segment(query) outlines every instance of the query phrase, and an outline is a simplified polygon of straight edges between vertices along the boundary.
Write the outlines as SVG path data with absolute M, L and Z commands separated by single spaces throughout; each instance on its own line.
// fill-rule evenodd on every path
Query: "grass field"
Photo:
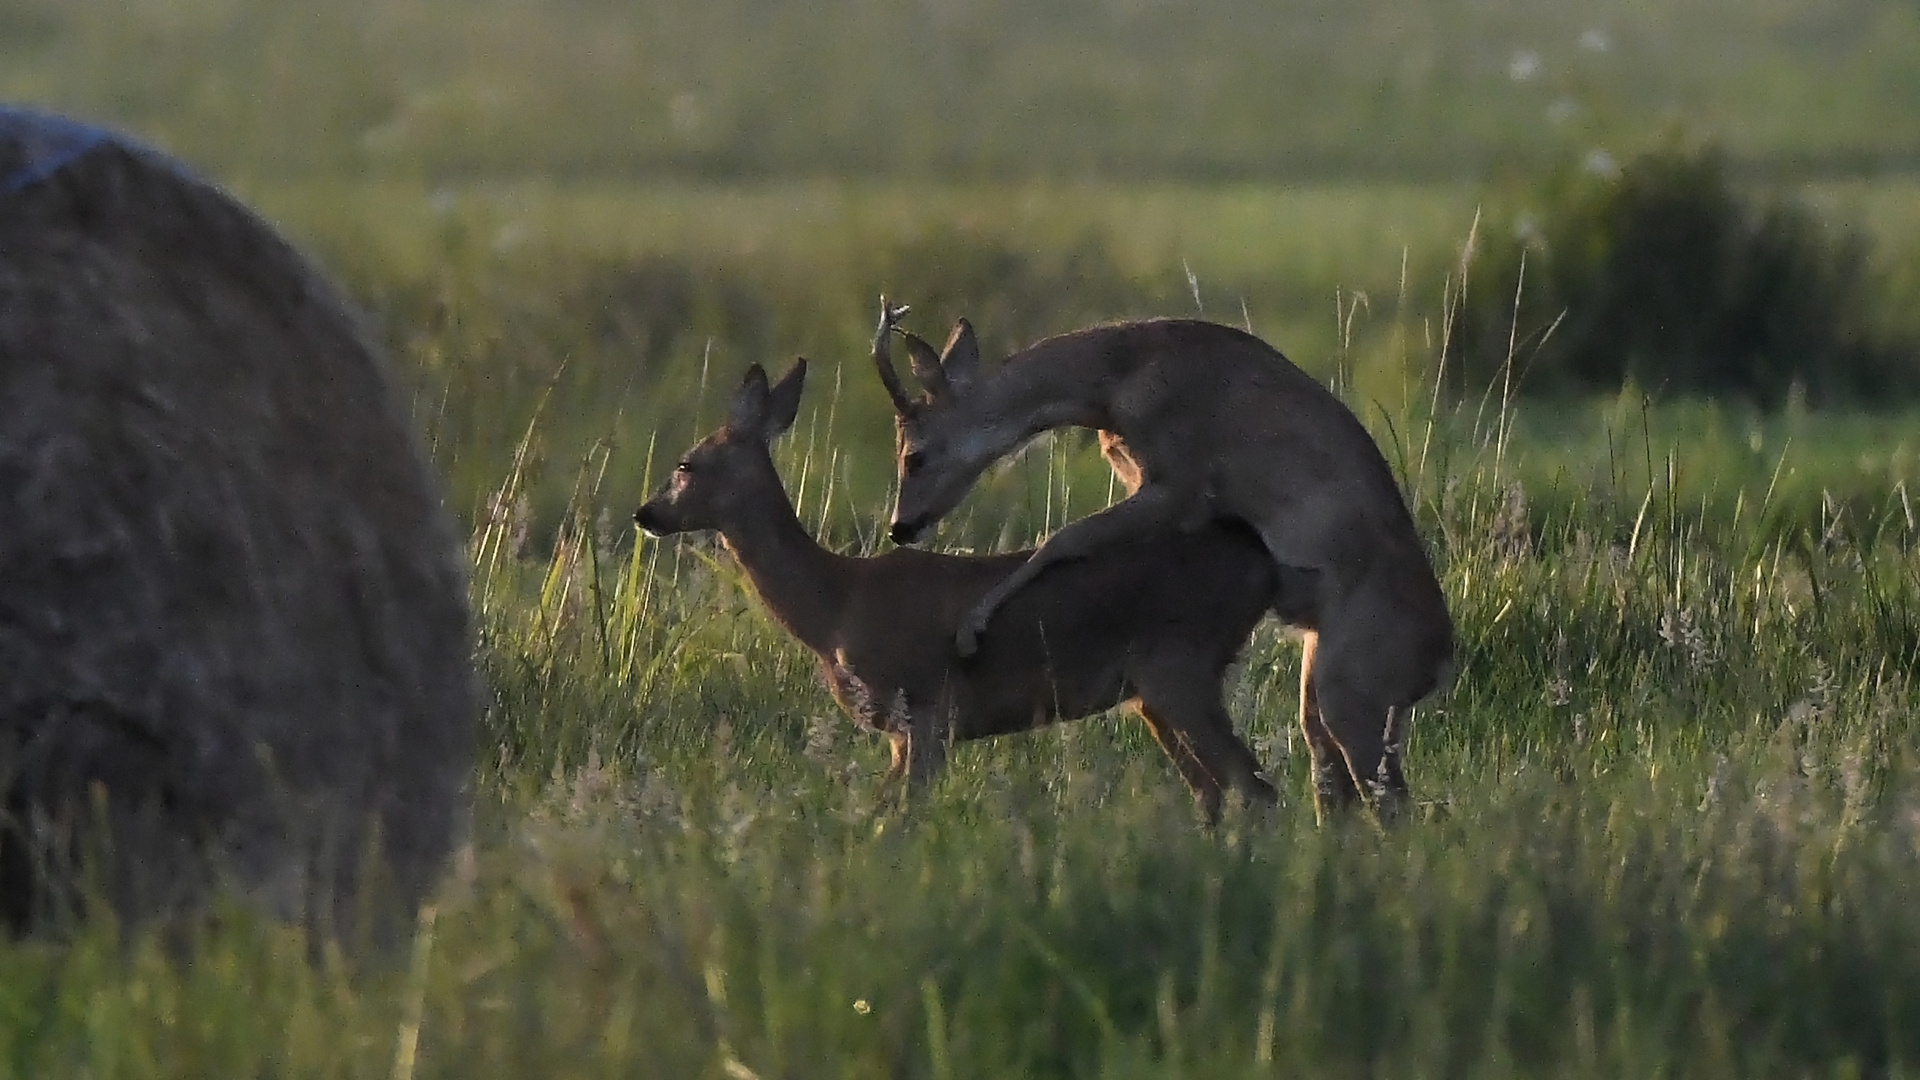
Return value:
M 473 832 L 407 953 L 357 968 L 235 908 L 182 948 L 96 924 L 72 942 L 0 941 L 0 1079 L 79 1076 L 913 1078 L 1253 1076 L 1888 1077 L 1920 1075 L 1920 662 L 1920 417 L 1667 400 L 1656 386 L 1597 401 L 1513 404 L 1501 388 L 1437 398 L 1449 278 L 1496 183 L 1506 145 L 1521 163 L 1677 113 L 1724 138 L 1756 185 L 1803 194 L 1832 229 L 1868 233 L 1895 298 L 1920 298 L 1920 194 L 1910 179 L 1851 177 L 1861 163 L 1915 153 L 1920 20 L 1880 2 L 1445 3 L 1416 18 L 1403 4 L 1074 7 L 1056 22 L 988 4 L 828 4 L 816 20 L 760 21 L 776 4 L 491 0 L 471 19 L 435 0 L 286 7 L 249 0 L 27 0 L 0 7 L 0 92 L 126 123 L 218 176 L 314 252 L 374 311 L 473 550 L 487 705 Z M 807 402 L 777 456 L 804 519 L 841 551 L 875 550 L 887 508 L 892 426 L 864 353 L 878 292 L 910 300 L 923 333 L 971 315 L 991 350 L 1102 318 L 1193 313 L 1255 329 L 1343 393 L 1401 475 L 1460 628 L 1463 666 L 1453 690 L 1420 711 L 1408 756 L 1417 820 L 1385 833 L 1361 819 L 1316 827 L 1295 722 L 1298 650 L 1266 625 L 1230 686 L 1233 715 L 1283 791 L 1280 808 L 1206 830 L 1144 729 L 1118 715 L 957 751 L 948 775 L 910 811 L 883 810 L 875 794 L 886 753 L 837 714 L 805 653 L 768 621 L 716 545 L 638 539 L 629 515 L 684 447 L 714 423 L 746 363 L 814 360 Z M 1109 501 L 1113 488 L 1085 437 L 1052 437 L 985 481 L 937 540 L 978 550 L 1021 545 Z M 1542 119 L 1563 95 L 1586 111 L 1577 132 Z M 1068 33 L 1096 7 L 1102 34 Z M 1675 52 L 1711 30 L 1719 49 Z M 1546 73 L 1514 77 L 1525 50 Z
M 708 423 L 749 357 L 777 361 L 791 335 L 825 360 L 781 461 L 804 514 L 843 546 L 870 547 L 884 513 L 886 421 L 860 352 L 874 282 L 858 281 L 866 237 L 912 225 L 908 195 L 561 191 L 496 200 L 371 191 L 349 201 L 292 188 L 253 195 L 321 251 L 381 310 L 474 541 L 489 703 L 474 834 L 408 954 L 363 972 L 309 959 L 297 936 L 232 911 L 182 955 L 96 927 L 73 945 L 0 945 L 0 1074 L 15 1076 L 420 1076 L 957 1077 L 1239 1075 L 1896 1076 L 1919 1061 L 1920 928 L 1903 902 L 1920 886 L 1920 784 L 1914 780 L 1920 585 L 1905 416 L 1751 415 L 1738 407 L 1620 400 L 1556 408 L 1431 400 L 1417 380 L 1364 396 L 1364 379 L 1429 370 L 1418 305 L 1372 302 L 1358 345 L 1329 335 L 1301 360 L 1339 377 L 1401 467 L 1460 625 L 1465 666 L 1453 691 L 1420 714 L 1409 761 L 1422 811 L 1413 825 L 1384 834 L 1362 820 L 1315 828 L 1292 726 L 1296 652 L 1270 628 L 1258 633 L 1231 688 L 1234 713 L 1285 794 L 1278 811 L 1206 831 L 1144 731 L 1120 716 L 960 751 L 947 778 L 911 813 L 883 812 L 874 794 L 885 753 L 836 714 L 801 650 L 764 619 L 725 557 L 703 543 L 637 543 L 625 520 L 652 478 Z M 1397 227 L 1443 234 L 1468 207 L 1447 195 L 1391 190 L 1342 217 L 1303 197 L 1108 191 L 1093 212 L 1142 226 L 1074 228 L 1117 252 L 1116 296 L 1149 306 L 1156 253 L 1138 237 L 1222 236 L 1338 252 L 1373 241 L 1397 279 Z M 1053 439 L 989 482 L 944 538 L 977 547 L 1016 543 L 1105 503 L 1110 489 L 1089 447 Z M 643 289 L 599 332 L 579 285 L 694 248 L 715 261 L 689 277 L 697 300 L 740 273 L 760 315 L 691 306 L 713 334 L 664 338 L 644 374 L 620 368 L 650 341 Z M 964 221 L 978 193 L 929 199 L 980 250 L 1005 248 Z M 1056 272 L 1038 239 L 1028 274 Z M 518 215 L 535 239 L 500 243 Z M 778 283 L 826 249 L 801 285 Z
M 1263 630 L 1234 683 L 1234 710 L 1285 793 L 1278 811 L 1205 831 L 1143 731 L 1119 718 L 958 752 L 950 775 L 911 814 L 880 813 L 873 792 L 884 754 L 835 715 L 804 656 L 742 596 L 737 575 L 700 545 L 629 545 L 623 528 L 595 529 L 601 507 L 621 514 L 636 497 L 586 484 L 551 556 L 512 557 L 511 519 L 482 529 L 475 544 L 490 704 L 475 833 L 410 954 L 360 977 L 308 960 L 298 938 L 234 913 L 182 957 L 96 929 L 74 946 L 10 944 L 0 969 L 0 1070 L 25 1076 L 887 1076 L 1562 1075 L 1905 1076 L 1920 1053 L 1909 1019 L 1920 991 L 1920 928 L 1903 902 L 1920 883 L 1920 804 L 1913 715 L 1920 576 L 1903 528 L 1871 545 L 1804 527 L 1766 539 L 1764 487 L 1739 485 L 1753 508 L 1738 520 L 1668 499 L 1666 453 L 1686 470 L 1695 435 L 1656 445 L 1653 484 L 1637 473 L 1569 508 L 1549 529 L 1530 528 L 1491 452 L 1460 444 L 1415 490 L 1466 645 L 1459 684 L 1419 719 L 1410 756 L 1420 820 L 1385 835 L 1360 820 L 1316 829 L 1291 725 L 1292 649 Z M 820 515 L 828 481 L 803 429 L 785 447 L 789 481 Z

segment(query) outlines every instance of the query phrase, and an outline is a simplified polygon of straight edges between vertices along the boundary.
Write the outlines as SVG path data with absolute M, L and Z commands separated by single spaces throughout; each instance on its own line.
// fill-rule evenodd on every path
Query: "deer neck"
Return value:
M 769 463 L 769 490 L 763 498 L 751 500 L 756 512 L 742 515 L 720 531 L 723 542 L 747 574 L 754 589 L 777 622 L 817 653 L 831 653 L 844 608 L 848 586 L 847 559 L 822 548 L 801 524 Z
M 996 435 L 1013 447 L 1047 431 L 1062 427 L 1109 428 L 1113 378 L 1101 356 L 1087 351 L 1069 351 L 1034 357 L 1023 363 L 1010 363 L 988 384 L 992 402 L 986 403 L 991 414 L 1001 418 Z

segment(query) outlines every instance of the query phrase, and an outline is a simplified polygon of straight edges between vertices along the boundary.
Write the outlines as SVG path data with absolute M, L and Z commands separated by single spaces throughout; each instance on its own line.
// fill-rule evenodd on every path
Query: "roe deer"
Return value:
M 901 313 L 883 300 L 874 356 L 896 410 L 899 488 L 890 535 L 896 543 L 910 543 L 957 505 L 986 467 L 1043 431 L 1065 425 L 1100 429 L 1102 449 L 1130 496 L 1113 506 L 1060 528 L 1026 562 L 981 598 L 959 627 L 955 643 L 962 656 L 974 650 L 995 610 L 1075 560 L 1228 519 L 1251 525 L 1281 572 L 1312 576 L 1311 597 L 1285 592 L 1302 609 L 1278 614 L 1307 630 L 1302 680 L 1302 724 L 1314 763 L 1316 810 L 1353 804 L 1367 787 L 1381 816 L 1392 817 L 1407 794 L 1400 758 L 1412 706 L 1451 678 L 1454 645 L 1451 619 L 1430 562 L 1386 461 L 1355 415 L 1328 390 L 1255 336 L 1218 324 L 1179 318 L 1106 325 L 1045 339 L 1013 354 L 992 376 L 981 376 L 978 343 L 965 319 L 958 321 L 943 353 L 896 325 Z M 907 396 L 883 346 L 889 332 L 901 332 L 926 395 Z
M 906 776 L 911 790 L 939 772 L 949 743 L 1016 733 L 1128 703 L 1139 712 L 1212 821 L 1219 816 L 1224 785 L 1254 803 L 1276 802 L 1253 754 L 1235 734 L 1221 698 L 1221 680 L 1253 628 L 1276 600 L 1277 576 L 1251 530 L 1232 525 L 1156 537 L 1064 567 L 1007 603 L 999 630 L 970 660 L 955 658 L 951 645 L 957 621 L 979 598 L 1028 559 L 1030 552 L 968 558 L 899 547 L 877 557 L 846 557 L 821 548 L 799 523 L 773 464 L 768 442 L 792 426 L 806 370 L 802 359 L 771 389 L 759 364 L 751 366 L 734 397 L 727 422 L 688 451 L 665 483 L 634 515 L 637 525 L 653 536 L 715 529 L 777 621 L 818 656 L 831 695 L 855 721 L 888 737 L 893 755 L 885 787 Z

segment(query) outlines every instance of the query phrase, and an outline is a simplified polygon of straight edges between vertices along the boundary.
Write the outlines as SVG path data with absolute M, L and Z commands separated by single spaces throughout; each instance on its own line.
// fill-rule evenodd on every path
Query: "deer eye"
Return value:
M 684 460 L 677 463 L 674 470 L 675 474 L 690 474 L 693 470 L 691 464 Z
M 910 474 L 917 472 L 925 463 L 925 454 L 919 451 L 911 451 L 904 456 L 903 464 L 905 473 Z

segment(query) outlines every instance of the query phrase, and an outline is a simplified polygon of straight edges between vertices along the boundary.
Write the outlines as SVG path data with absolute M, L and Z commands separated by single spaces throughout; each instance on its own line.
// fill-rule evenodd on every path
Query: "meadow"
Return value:
M 1024 252 L 1025 288 L 1050 283 L 1065 297 L 1031 318 L 1072 320 L 1103 301 L 1191 310 L 1188 273 L 1140 238 L 1264 234 L 1337 280 L 1360 252 L 1400 272 L 1394 245 L 1444 250 L 1467 202 L 1433 191 L 1334 192 L 1091 192 L 1057 242 L 1019 232 L 1024 214 L 1059 226 L 1062 195 L 733 190 L 368 193 L 349 204 L 294 186 L 253 196 L 332 263 L 381 316 L 472 539 L 489 704 L 473 835 L 408 955 L 371 967 L 308 957 L 299 935 L 229 911 L 183 954 L 97 926 L 68 946 L 35 940 L 0 946 L 0 1074 L 23 1076 L 682 1076 L 1901 1075 L 1920 1052 L 1907 1019 L 1920 999 L 1920 930 L 1901 900 L 1920 884 L 1920 785 L 1913 780 L 1920 589 L 1904 415 L 1758 414 L 1730 404 L 1650 402 L 1638 392 L 1583 406 L 1434 398 L 1420 281 L 1333 324 L 1334 297 L 1246 287 L 1254 325 L 1299 326 L 1300 356 L 1343 386 L 1400 470 L 1462 630 L 1464 667 L 1453 690 L 1420 711 L 1410 754 L 1419 820 L 1384 834 L 1363 818 L 1315 827 L 1294 722 L 1297 651 L 1271 626 L 1256 633 L 1232 687 L 1232 710 L 1284 793 L 1279 809 L 1206 830 L 1145 732 L 1123 715 L 963 750 L 928 799 L 903 813 L 876 797 L 885 752 L 838 716 L 802 650 L 771 625 L 713 544 L 639 540 L 626 517 L 683 446 L 714 422 L 744 363 L 817 349 L 813 388 L 778 458 L 803 516 L 841 549 L 872 550 L 885 517 L 888 423 L 866 360 L 871 237 L 919 225 L 968 259 Z M 985 484 L 940 539 L 976 549 L 1024 543 L 1111 497 L 1097 454 L 1071 435 L 1045 441 Z M 1091 242 L 1111 250 L 1113 295 L 1082 299 L 1068 253 Z M 1223 270 L 1200 301 L 1226 304 L 1250 280 Z M 691 301 L 644 276 L 687 264 Z M 694 328 L 655 340 L 665 302 Z M 622 269 L 644 280 L 628 295 L 598 285 Z M 1233 267 L 1232 252 L 1194 249 L 1186 262 Z M 936 288 L 945 265 L 891 268 Z M 969 300 L 937 293 L 932 328 Z M 1019 247 L 978 222 L 1012 221 Z
M 67 940 L 0 941 L 0 1077 L 992 1077 L 1477 1076 L 1893 1077 L 1920 1074 L 1920 722 L 1920 424 L 1909 406 L 1836 413 L 1669 399 L 1652 386 L 1589 402 L 1526 402 L 1500 384 L 1442 395 L 1449 284 L 1499 183 L 1469 182 L 1543 100 L 1513 101 L 1512 50 L 1535 38 L 1596 63 L 1579 34 L 1604 15 L 1627 73 L 1607 80 L 1618 118 L 1660 109 L 1656 74 L 1691 111 L 1732 132 L 1755 186 L 1802 195 L 1834 230 L 1870 235 L 1894 297 L 1920 295 L 1920 200 L 1911 180 L 1855 174 L 1845 162 L 1909 152 L 1913 15 L 1888 5 L 1772 3 L 1728 33 L 1728 51 L 1677 72 L 1663 48 L 1729 9 L 1713 4 L 1446 4 L 1427 66 L 1386 63 L 1423 29 L 1381 4 L 1286 48 L 1368 57 L 1319 97 L 1289 111 L 1183 62 L 1227 41 L 1264 63 L 1259 33 L 1133 4 L 1082 54 L 996 7 L 847 5 L 758 32 L 767 4 L 633 5 L 496 0 L 463 21 L 430 0 L 296 9 L 230 0 L 22 3 L 0 8 L 0 90 L 116 118 L 219 177 L 317 255 L 373 314 L 470 542 L 487 704 L 472 836 L 404 954 L 352 962 L 233 906 L 182 944 L 96 922 Z M 1231 684 L 1230 708 L 1283 794 L 1280 807 L 1207 829 L 1143 728 L 1122 714 L 961 750 L 927 798 L 902 811 L 876 797 L 886 753 L 834 709 L 807 654 L 767 619 L 717 544 L 639 538 L 629 515 L 685 447 L 714 424 L 745 365 L 814 361 L 800 421 L 776 453 L 802 518 L 837 550 L 876 551 L 888 508 L 892 425 L 864 354 L 880 291 L 915 304 L 912 326 L 932 337 L 964 313 L 994 353 L 1040 334 L 1125 315 L 1194 314 L 1251 327 L 1338 389 L 1381 441 L 1428 541 L 1462 637 L 1459 680 L 1418 714 L 1407 761 L 1419 811 L 1391 831 L 1362 818 L 1315 825 L 1296 725 L 1297 649 L 1271 624 L 1257 631 Z M 1111 500 L 1113 485 L 1085 436 L 1058 435 L 989 477 L 934 542 L 975 551 L 1020 546 Z M 1138 177 L 1104 167 L 1128 152 L 1122 123 L 1076 133 L 1004 121 L 1066 83 L 1142 117 Z M 1171 35 L 1147 76 L 1183 93 L 1115 98 L 1100 57 Z M 800 49 L 830 53 L 836 78 L 791 125 L 768 106 L 803 81 Z M 875 93 L 852 74 L 870 56 L 868 78 L 903 86 L 891 137 L 845 119 Z M 990 82 L 974 132 L 930 136 L 947 96 Z M 1481 143 L 1441 137 L 1455 107 L 1479 117 Z M 1059 65 L 1008 61 L 1012 25 Z M 1341 173 L 1321 176 L 1273 146 L 1307 146 Z M 697 75 L 742 96 L 681 98 Z M 1239 135 L 1283 120 L 1298 124 L 1265 143 Z M 943 16 L 945 38 L 907 32 Z

